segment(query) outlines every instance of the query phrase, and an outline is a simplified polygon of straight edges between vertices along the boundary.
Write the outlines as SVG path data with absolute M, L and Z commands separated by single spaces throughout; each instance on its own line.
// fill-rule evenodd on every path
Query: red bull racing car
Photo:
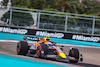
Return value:
M 68 61 L 72 63 L 77 63 L 79 61 L 83 61 L 83 59 L 82 54 L 80 54 L 78 49 L 76 48 L 70 48 L 68 54 L 66 55 L 63 51 L 63 49 L 57 46 L 55 42 L 51 41 L 49 37 L 41 38 L 34 37 L 30 37 L 26 36 L 28 37 L 24 37 L 24 41 L 19 41 L 17 45 L 17 54 L 20 55 L 25 55 L 26 57 L 26 54 L 30 53 L 31 54 L 35 57 L 39 58 L 43 58 L 56 60 L 60 61 L 58 60 L 63 61 Z M 37 43 L 33 44 L 35 45 L 29 46 L 27 40 L 37 41 Z

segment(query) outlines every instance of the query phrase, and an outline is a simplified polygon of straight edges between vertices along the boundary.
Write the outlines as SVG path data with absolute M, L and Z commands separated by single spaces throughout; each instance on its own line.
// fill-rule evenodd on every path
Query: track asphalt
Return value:
M 73 67 L 100 67 L 100 48 L 94 48 L 80 47 L 74 46 L 79 49 L 80 53 L 84 54 L 83 55 L 84 61 L 82 62 L 80 62 L 76 64 L 72 64 L 68 62 L 64 63 L 66 62 L 60 62 L 49 60 L 36 58 L 27 56 L 23 56 L 19 55 L 16 54 L 16 50 L 17 42 L 16 41 L 12 42 L 11 41 L 7 42 L 0 42 L 0 54 L 11 56 L 19 58 L 27 59 L 30 60 L 42 62 L 53 64 L 64 66 Z M 63 47 L 65 53 L 67 54 L 69 50 L 70 47 L 73 47 L 71 46 L 67 46 Z M 8 63 L 5 61 L 7 60 L 3 61 L 3 63 Z M 32 45 L 32 43 L 28 44 L 31 45 Z M 10 60 L 12 57 L 9 58 L 9 59 Z M 61 47 L 60 44 L 59 47 Z M 0 63 L 1 66 L 2 63 Z M 2 60 L 0 61 L 1 62 L 2 62 Z M 13 62 L 12 63 L 13 65 Z
M 29 66 L 26 65 L 31 65 L 28 67 L 36 66 L 35 65 L 35 64 L 33 63 L 38 62 L 40 63 L 35 63 L 39 65 L 36 67 L 42 67 L 41 65 L 44 65 L 43 67 L 47 66 L 45 67 L 47 67 L 51 66 L 49 67 L 53 66 L 51 67 L 65 67 L 63 66 L 70 67 L 100 67 L 100 43 L 87 42 L 83 41 L 70 40 L 66 39 L 55 38 L 51 38 L 51 40 L 56 42 L 59 43 L 63 43 L 61 44 L 56 44 L 60 47 L 62 45 L 66 46 L 64 47 L 63 48 L 66 54 L 67 53 L 68 53 L 69 48 L 71 47 L 75 47 L 79 49 L 79 50 L 83 55 L 84 61 L 82 62 L 80 62 L 76 64 L 71 64 L 67 62 L 67 63 L 60 62 L 54 61 L 43 59 L 36 58 L 25 56 L 17 55 L 16 52 L 16 47 L 18 40 L 23 40 L 23 38 L 24 36 L 28 36 L 30 35 L 22 35 L 16 34 L 4 33 L 0 33 L 0 39 L 4 39 L 2 40 L 0 40 L 0 67 L 2 66 L 3 67 L 18 67 L 18 66 L 20 67 L 25 66 L 23 67 L 27 67 Z M 30 44 L 32 45 L 31 42 Z M 35 35 L 34 37 L 36 37 Z M 21 64 L 22 66 L 20 66 Z M 24 59 L 21 59 L 22 58 Z M 27 62 L 28 61 L 30 62 Z

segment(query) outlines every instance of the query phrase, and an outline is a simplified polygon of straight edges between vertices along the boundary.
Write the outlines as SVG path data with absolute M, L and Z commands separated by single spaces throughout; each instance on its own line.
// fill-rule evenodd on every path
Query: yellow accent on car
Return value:
M 49 38 L 51 36 L 46 36 L 44 37 Z
M 41 39 L 42 38 L 39 38 L 39 42 Z
M 50 41 L 50 38 L 44 38 L 44 41 Z
M 44 43 L 45 44 L 47 44 L 46 40 Z
M 63 58 L 66 58 L 66 55 L 63 53 L 59 53 L 59 56 Z

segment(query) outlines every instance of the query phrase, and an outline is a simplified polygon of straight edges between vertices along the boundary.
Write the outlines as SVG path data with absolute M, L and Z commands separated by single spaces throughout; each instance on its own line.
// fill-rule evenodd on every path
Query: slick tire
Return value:
M 28 43 L 24 41 L 20 41 L 21 42 L 18 42 L 17 47 L 16 51 L 17 49 L 17 54 L 20 55 L 24 55 L 25 57 L 28 52 L 29 47 L 28 49 Z
M 75 48 L 71 48 L 73 49 L 70 49 L 69 54 L 69 56 L 73 57 L 77 60 L 69 60 L 70 63 L 78 63 L 79 57 L 79 50 Z

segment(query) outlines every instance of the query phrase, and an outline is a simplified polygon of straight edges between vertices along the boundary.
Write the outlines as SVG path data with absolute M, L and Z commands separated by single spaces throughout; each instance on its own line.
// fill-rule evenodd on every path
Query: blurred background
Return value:
M 100 8 L 100 0 L 0 0 L 0 25 L 8 26 L 21 27 L 25 28 L 34 29 L 34 26 L 37 29 L 42 29 L 58 31 L 74 33 L 86 34 L 95 35 L 100 35 Z M 5 7 L 6 6 L 8 7 Z

